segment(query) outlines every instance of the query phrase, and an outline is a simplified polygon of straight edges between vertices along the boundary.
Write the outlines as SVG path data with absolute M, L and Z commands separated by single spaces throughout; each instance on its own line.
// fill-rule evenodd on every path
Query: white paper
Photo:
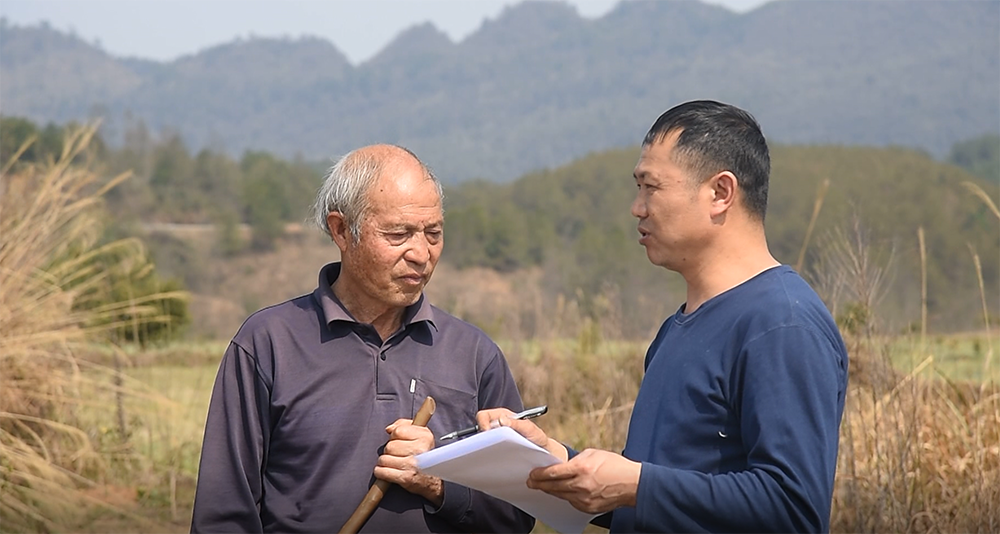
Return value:
M 566 501 L 526 486 L 528 475 L 533 468 L 549 466 L 562 461 L 529 441 L 508 426 L 474 434 L 467 438 L 430 450 L 415 457 L 419 469 L 425 473 L 478 490 L 510 503 L 563 534 L 580 533 L 594 516 L 577 510 Z

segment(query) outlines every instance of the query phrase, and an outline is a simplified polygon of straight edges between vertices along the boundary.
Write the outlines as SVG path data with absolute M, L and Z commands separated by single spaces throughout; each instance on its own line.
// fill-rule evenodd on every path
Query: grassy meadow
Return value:
M 148 261 L 142 245 L 129 240 L 102 243 L 98 240 L 99 200 L 105 189 L 74 162 L 89 133 L 82 131 L 55 163 L 4 170 L 0 199 L 0 402 L 0 532 L 184 532 L 188 531 L 204 419 L 215 374 L 226 341 L 176 342 L 160 346 L 108 341 L 170 320 L 156 300 L 184 296 L 172 291 L 107 300 L 88 307 L 79 306 L 81 299 L 96 298 L 115 273 L 143 272 Z M 861 307 L 838 311 L 851 357 L 850 389 L 843 423 L 831 527 L 834 532 L 998 532 L 1000 523 L 1000 328 L 986 319 L 976 331 L 958 334 L 929 333 L 926 320 L 904 332 L 884 328 L 871 313 L 882 274 L 863 261 L 847 261 L 836 277 L 843 293 L 851 288 Z M 545 316 L 545 328 L 515 329 L 507 319 L 482 322 L 506 353 L 526 404 L 549 404 L 549 413 L 538 423 L 571 446 L 622 449 L 649 337 L 623 335 L 621 310 L 611 303 L 597 307 L 597 315 L 581 314 L 580 294 L 544 311 L 530 299 L 512 299 L 498 309 L 498 317 L 520 317 Z M 483 309 L 471 294 L 467 300 L 440 299 L 452 311 Z M 862 258 L 863 248 L 844 253 L 847 260 Z M 982 311 L 988 295 L 966 305 Z M 454 267 L 442 266 L 447 276 L 462 276 Z M 93 263 L 97 256 L 114 259 L 113 263 Z

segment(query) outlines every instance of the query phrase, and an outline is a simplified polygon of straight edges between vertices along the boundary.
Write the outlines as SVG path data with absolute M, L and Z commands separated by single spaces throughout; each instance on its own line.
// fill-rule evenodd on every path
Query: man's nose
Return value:
M 406 253 L 405 258 L 408 261 L 422 265 L 428 262 L 430 258 L 430 245 L 427 240 L 426 236 L 421 233 L 417 233 L 411 240 L 411 244 Z
M 637 195 L 633 201 L 630 208 L 631 214 L 633 216 L 640 219 L 645 218 L 647 214 L 646 205 L 641 196 Z

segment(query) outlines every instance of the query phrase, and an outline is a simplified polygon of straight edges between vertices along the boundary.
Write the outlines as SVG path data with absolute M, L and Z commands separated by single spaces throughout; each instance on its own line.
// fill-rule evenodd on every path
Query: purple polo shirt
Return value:
M 436 411 L 428 425 L 436 437 L 474 424 L 477 410 L 502 406 L 518 412 L 523 406 L 503 353 L 481 330 L 430 305 L 424 297 L 406 309 L 400 329 L 383 342 L 372 325 L 356 322 L 330 289 L 340 272 L 339 262 L 322 268 L 315 292 L 256 312 L 247 319 L 228 347 L 220 365 L 207 418 L 191 531 L 201 532 L 336 532 L 359 504 L 374 480 L 372 470 L 388 437 L 384 428 L 398 418 L 412 418 L 428 394 L 436 400 Z M 463 531 L 530 532 L 535 520 L 513 506 L 462 486 L 446 483 L 442 507 L 435 509 L 426 499 L 392 486 L 361 532 L 459 532 Z

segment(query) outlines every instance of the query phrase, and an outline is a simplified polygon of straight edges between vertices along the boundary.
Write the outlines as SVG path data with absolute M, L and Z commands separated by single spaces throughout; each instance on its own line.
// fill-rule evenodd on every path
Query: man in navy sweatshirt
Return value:
M 755 119 L 742 109 L 710 100 L 681 103 L 660 116 L 646 135 L 634 174 L 637 194 L 630 211 L 638 220 L 639 241 L 652 263 L 680 273 L 687 283 L 686 303 L 662 324 L 645 357 L 645 373 L 632 413 L 625 449 L 621 454 L 591 448 L 578 453 L 552 439 L 531 422 L 510 419 L 508 409 L 483 410 L 476 418 L 483 429 L 498 420 L 567 462 L 533 471 L 526 485 L 563 498 L 582 511 L 610 516 L 610 532 L 795 532 L 828 531 L 840 427 L 846 393 L 848 357 L 836 325 L 820 298 L 794 270 L 777 262 L 768 250 L 764 228 L 770 166 L 767 144 Z

